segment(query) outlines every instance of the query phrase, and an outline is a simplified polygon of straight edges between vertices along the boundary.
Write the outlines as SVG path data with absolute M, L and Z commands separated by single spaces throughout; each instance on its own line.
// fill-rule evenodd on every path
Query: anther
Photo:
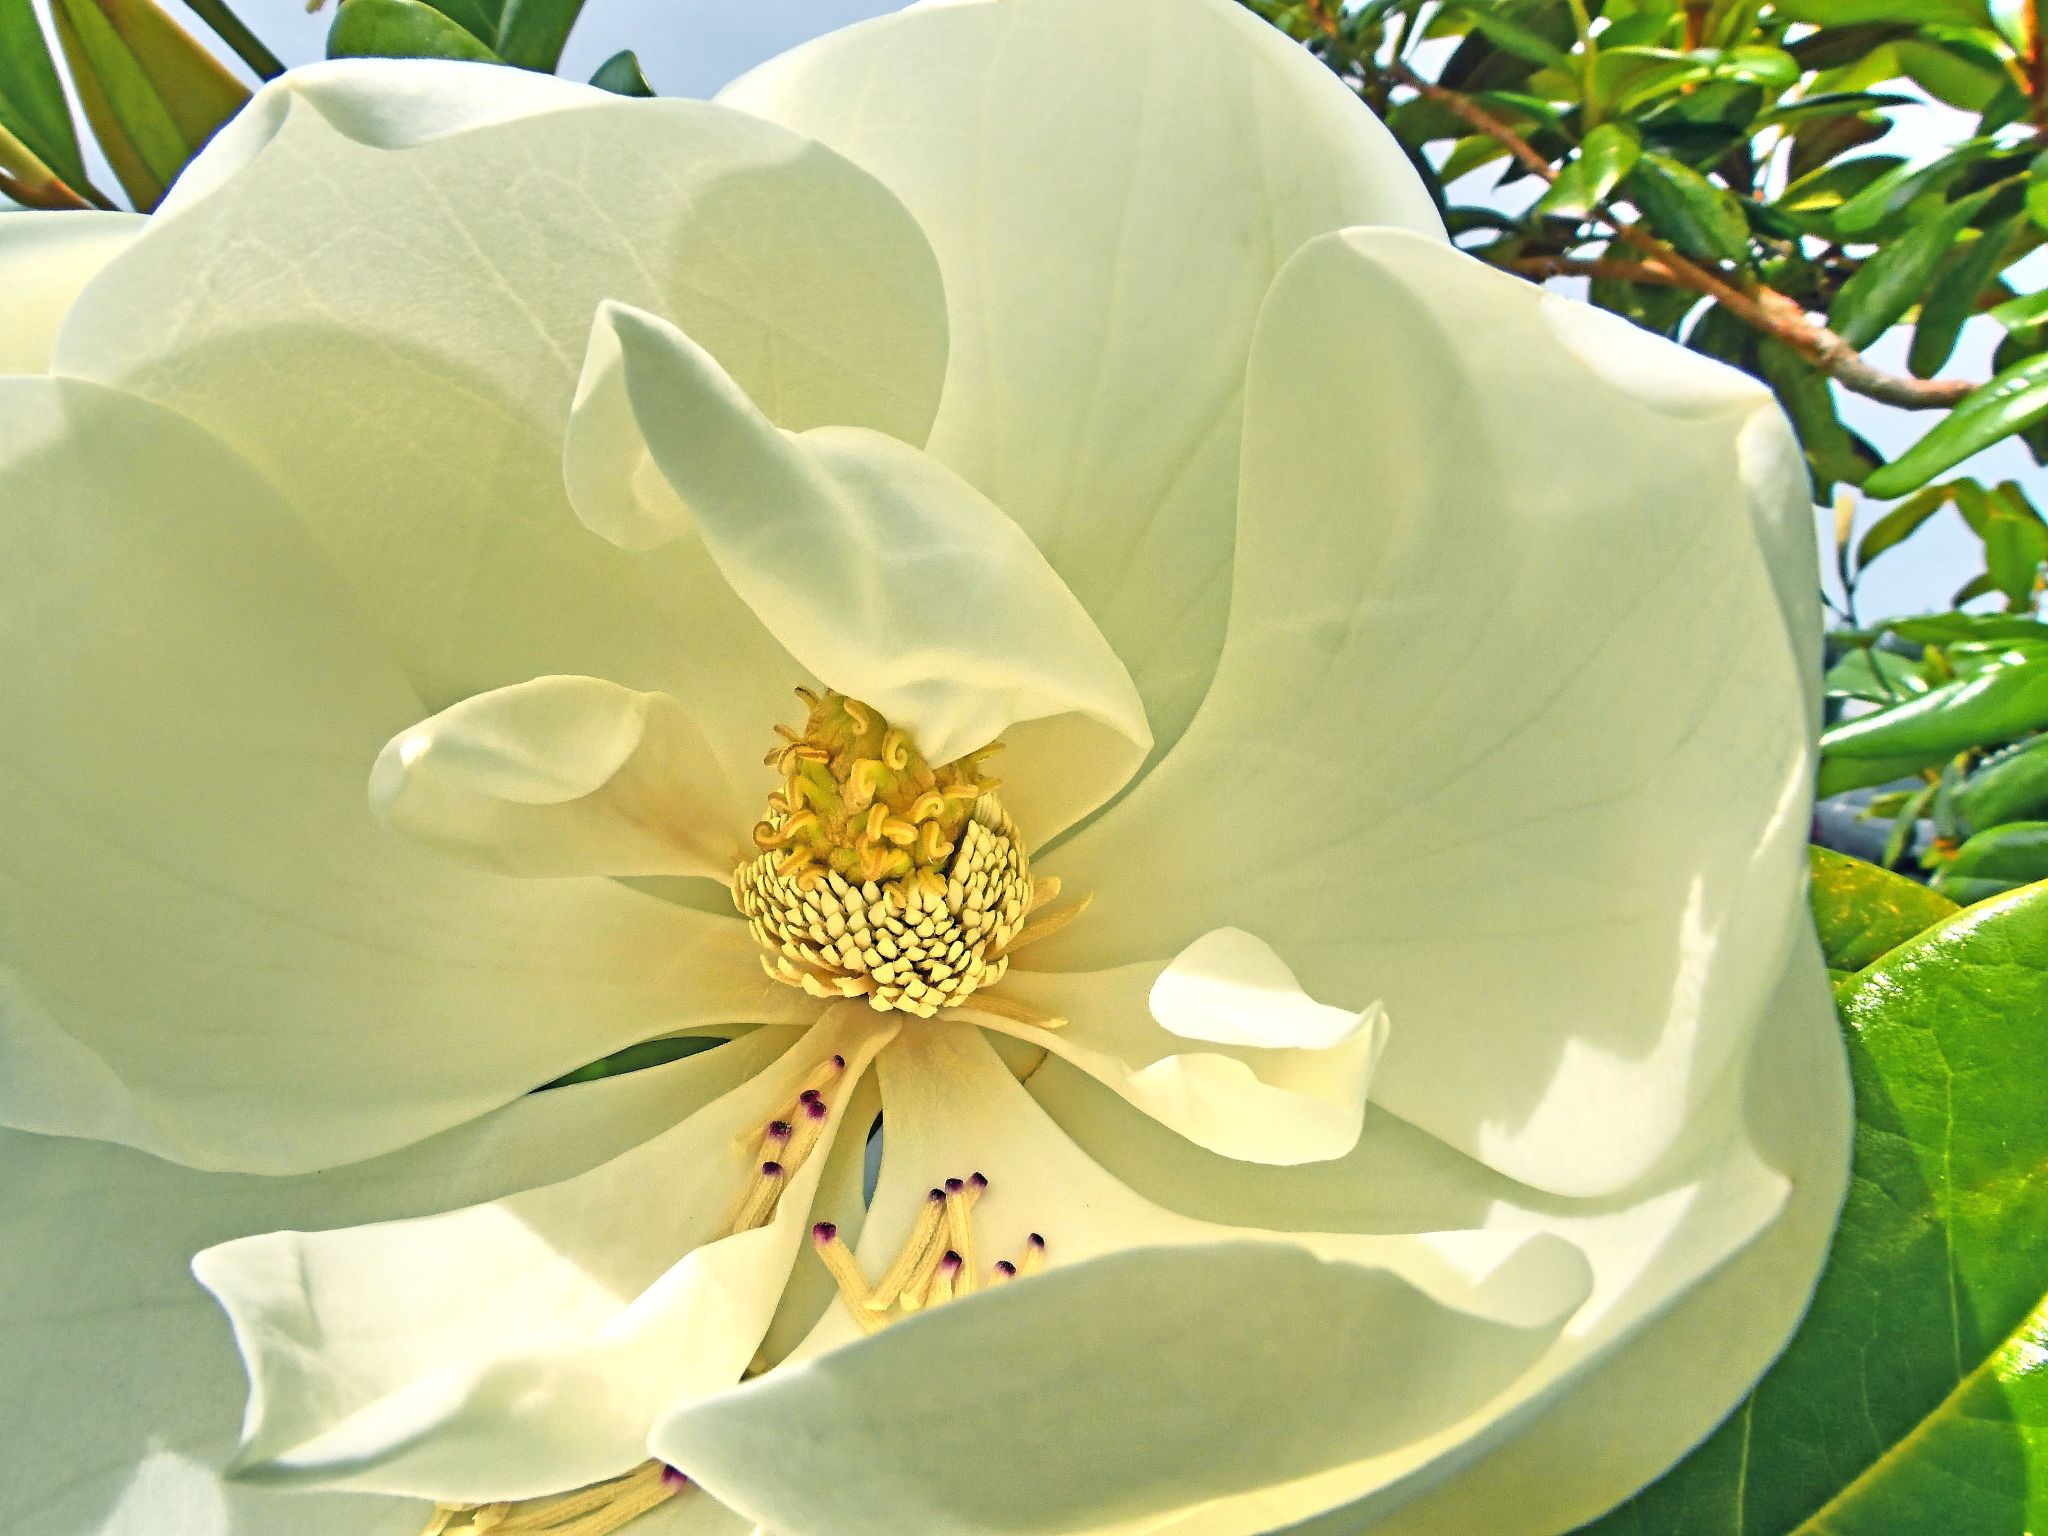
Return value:
M 795 1134 L 791 1140 L 785 1161 L 791 1169 L 800 1168 L 818 1144 L 828 1120 L 829 1108 L 822 1098 L 814 1097 L 805 1101 Z
M 1017 1277 L 1017 1267 L 1009 1260 L 999 1260 L 993 1267 L 988 1284 L 992 1289 Z
M 868 1307 L 869 1291 L 854 1255 L 840 1238 L 835 1223 L 824 1221 L 813 1225 L 812 1234 L 814 1247 L 834 1281 L 856 1323 L 864 1333 L 874 1333 L 886 1325 L 883 1317 Z
M 926 1305 L 935 1306 L 954 1299 L 956 1284 L 963 1271 L 963 1260 L 960 1254 L 949 1249 L 943 1253 L 938 1262 L 926 1295 Z
M 1036 1273 L 1043 1267 L 1046 1251 L 1045 1239 L 1039 1234 L 1035 1232 L 1029 1234 L 1022 1260 L 1018 1267 L 1019 1276 L 1028 1276 Z
M 742 1195 L 727 1226 L 728 1235 L 748 1231 L 760 1225 L 773 1209 L 785 1185 L 786 1171 L 784 1164 L 772 1159 L 761 1163 L 757 1173 Z
M 957 1282 L 948 1289 L 964 1294 L 973 1290 L 978 1269 L 972 1220 L 970 1212 L 973 1201 L 967 1182 L 958 1178 L 949 1178 L 945 1183 L 949 1233 L 952 1253 L 960 1261 L 956 1266 Z

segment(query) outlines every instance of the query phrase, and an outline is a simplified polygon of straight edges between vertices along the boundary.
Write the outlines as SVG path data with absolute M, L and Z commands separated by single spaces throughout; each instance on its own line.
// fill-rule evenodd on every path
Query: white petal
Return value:
M 1550 1536 L 1591 1520 L 1691 1447 L 1745 1392 L 1796 1327 L 1825 1255 L 1847 1179 L 1850 1103 L 1837 1023 L 1817 954 L 1809 940 L 1789 960 L 1748 1067 L 1720 1090 L 1735 1099 L 1735 1133 L 1700 1145 L 1641 1189 L 1601 1200 L 1563 1201 L 1514 1184 L 1391 1116 L 1375 1111 L 1353 1156 L 1314 1168 L 1271 1170 L 1192 1156 L 1079 1075 L 1052 1065 L 1031 1078 L 1031 1090 L 1080 1144 L 1149 1195 L 1220 1220 L 1392 1232 L 1464 1220 L 1500 1231 L 1553 1231 L 1586 1253 L 1596 1277 L 1593 1297 L 1539 1366 L 1485 1412 L 1394 1457 L 1383 1457 L 1195 1512 L 1157 1528 L 1161 1536 L 1242 1536 L 1279 1527 L 1328 1536 L 1368 1529 L 1412 1536 L 1483 1530 L 1509 1536 Z
M 607 297 L 638 304 L 683 323 L 781 426 L 853 423 L 921 442 L 935 407 L 946 359 L 944 301 L 927 243 L 896 198 L 840 158 L 771 124 L 695 101 L 635 101 L 488 67 L 361 61 L 292 72 L 264 90 L 183 183 L 205 187 L 150 228 L 81 295 L 59 350 L 61 371 L 124 384 L 210 427 L 268 474 L 354 586 L 430 708 L 545 674 L 584 674 L 675 695 L 710 733 L 729 774 L 756 768 L 790 685 L 786 659 L 697 550 L 633 559 L 589 535 L 571 513 L 562 485 L 562 438 L 593 313 Z
M 592 677 L 548 677 L 475 696 L 392 738 L 378 758 L 371 776 L 371 802 L 389 825 L 440 851 L 514 875 L 703 876 L 724 881 L 742 855 L 748 812 L 720 770 L 704 734 L 672 696 L 638 692 Z
M 1051 1272 L 913 1316 L 848 1346 L 853 1324 L 835 1312 L 807 1348 L 813 1357 L 669 1416 L 650 1444 L 733 1507 L 780 1531 L 856 1536 L 915 1530 L 928 1536 L 1077 1530 L 1180 1507 L 1413 1439 L 1483 1403 L 1542 1351 L 1586 1292 L 1583 1262 L 1565 1242 L 1450 1233 L 1426 1237 L 1281 1237 L 1194 1222 L 1146 1204 L 1062 1139 L 974 1030 L 943 1024 L 910 1024 L 881 1061 L 888 1127 L 881 1184 L 860 1247 L 870 1274 L 902 1242 L 927 1183 L 978 1168 L 990 1182 L 975 1211 L 985 1256 L 1018 1251 L 1027 1229 L 1044 1233 Z M 1334 1392 L 1336 1383 L 1365 1380 L 1373 1391 Z
M 104 265 L 127 246 L 147 221 L 138 214 L 90 211 L 43 211 L 32 214 L 0 216 L 0 374 L 42 372 L 47 368 L 59 330 L 77 294 Z
M 287 1179 L 199 1173 L 104 1143 L 0 1131 L 0 1231 L 0 1347 L 8 1362 L 8 1391 L 0 1396 L 0 1443 L 6 1446 L 7 1475 L 0 1477 L 0 1527 L 43 1536 L 416 1536 L 427 1508 L 416 1501 L 271 1490 L 220 1479 L 218 1471 L 233 1449 L 247 1386 L 226 1321 L 189 1272 L 194 1251 L 252 1231 L 402 1217 L 492 1198 L 577 1175 L 638 1144 L 744 1079 L 790 1037 L 776 1030 L 665 1067 L 535 1095 L 404 1151 L 337 1171 Z
M 848 1010 L 804 1036 L 778 1061 L 654 1138 L 575 1178 L 452 1212 L 320 1233 L 281 1232 L 241 1239 L 199 1254 L 193 1272 L 225 1305 L 251 1374 L 251 1398 L 235 1469 L 243 1478 L 473 1502 L 549 1495 L 625 1472 L 645 1458 L 645 1436 L 658 1411 L 737 1382 L 760 1343 L 779 1302 L 825 1159 L 815 1154 L 795 1170 L 771 1223 L 727 1237 L 726 1224 L 760 1161 L 763 1129 L 789 1114 L 808 1078 L 837 1050 L 845 1067 L 826 1095 L 833 1137 L 861 1071 L 892 1030 L 869 1010 Z
M 1719 365 L 1412 235 L 1361 229 L 1311 245 L 1277 283 L 1254 346 L 1231 631 L 1214 687 L 1180 747 L 1125 801 L 1047 863 L 1115 920 L 1077 923 L 1047 943 L 1045 964 L 1101 966 L 1161 952 L 1226 922 L 1270 938 L 1317 996 L 1379 996 L 1398 1023 L 1373 1092 L 1394 1111 L 1519 1179 L 1567 1194 L 1623 1189 L 1656 1165 L 1745 1044 L 1803 911 L 1813 717 L 1806 670 L 1817 630 L 1810 542 L 1785 530 L 1806 517 L 1807 484 L 1764 387 Z
M 1132 671 L 1159 740 L 1177 737 L 1212 673 L 1227 600 L 1244 362 L 1255 315 L 1273 276 L 1305 239 L 1351 224 L 1393 224 L 1441 237 L 1436 211 L 1396 142 L 1327 67 L 1228 0 L 1004 0 L 912 10 L 821 38 L 741 78 L 720 99 L 812 134 L 874 173 L 905 200 L 937 251 L 953 326 L 952 364 L 929 448 L 1022 525 L 1085 604 Z
M 1004 759 L 1005 803 L 1036 838 L 1047 838 L 1098 804 L 1125 780 L 1150 746 L 1142 705 L 1122 665 L 1088 615 L 1014 522 L 938 462 L 883 434 L 842 427 L 793 434 L 777 429 L 705 350 L 667 321 L 621 306 L 601 310 L 579 390 L 566 461 L 578 510 L 596 531 L 631 549 L 698 539 L 735 590 L 801 666 L 833 688 L 872 705 L 910 732 L 930 762 L 951 762 L 1017 726 L 1044 721 L 1057 737 L 1036 738 Z M 661 496 L 637 493 L 649 457 L 667 485 Z M 645 447 L 631 442 L 622 422 L 629 415 Z
M 104 1136 L 204 1165 L 293 1172 L 372 1156 L 492 1108 L 563 1072 L 639 1040 L 700 1025 L 807 1017 L 812 1005 L 762 977 L 744 924 L 653 900 L 608 881 L 513 882 L 463 869 L 396 838 L 372 816 L 363 787 L 381 744 L 423 712 L 349 595 L 270 490 L 219 443 L 162 408 L 80 381 L 19 376 L 0 386 L 0 719 L 0 1118 L 26 1129 Z
M 1044 1028 L 976 1008 L 973 997 L 960 1010 L 986 1026 L 1037 1044 L 1106 1084 L 1147 1114 L 1208 1151 L 1255 1162 L 1286 1164 L 1342 1158 L 1358 1140 L 1373 1069 L 1388 1036 L 1386 1015 L 1375 1005 L 1355 1012 L 1318 1003 L 1303 993 L 1278 957 L 1256 937 L 1222 929 L 1195 942 L 1172 962 L 1137 964 L 1108 971 L 1063 973 L 1013 969 L 1000 986 L 1000 996 L 1062 1023 Z M 1217 1048 L 1189 1050 L 1189 1040 Z

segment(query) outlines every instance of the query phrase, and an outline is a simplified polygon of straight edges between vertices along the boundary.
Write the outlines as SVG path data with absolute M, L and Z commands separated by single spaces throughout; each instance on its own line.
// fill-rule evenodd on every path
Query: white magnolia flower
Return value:
M 1788 428 L 1754 381 L 1459 256 L 1393 141 L 1332 76 L 1225 0 L 983 0 L 909 11 L 803 47 L 707 103 L 629 101 L 505 69 L 368 62 L 301 70 L 259 93 L 152 217 L 40 215 L 0 219 L 0 971 L 0 1274 L 12 1387 L 0 1405 L 0 1509 L 34 1536 L 573 1531 L 879 1533 L 1559 1532 L 1653 1477 L 1734 1403 L 1790 1332 L 1817 1271 L 1846 1175 L 1847 1082 L 1802 890 L 1817 635 L 1805 477 Z M 681 1033 L 731 1042 L 664 1067 L 532 1095 L 534 1086 L 639 1040 Z M 879 1185 L 863 1200 L 863 1144 L 885 1112 Z

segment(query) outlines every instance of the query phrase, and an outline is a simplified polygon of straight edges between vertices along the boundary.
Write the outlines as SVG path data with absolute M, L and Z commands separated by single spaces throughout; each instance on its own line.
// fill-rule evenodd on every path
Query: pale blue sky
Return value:
M 589 0 L 566 54 L 563 72 L 584 77 L 622 47 L 637 50 L 651 83 L 661 94 L 707 95 L 747 68 L 813 35 L 896 8 L 896 0 Z M 1862 586 L 1861 603 L 1866 618 L 1943 607 L 1951 593 L 1982 566 L 1978 547 L 1949 513 L 1907 546 L 1885 557 Z M 319 59 L 334 0 L 311 15 L 295 0 L 244 0 L 239 12 L 289 64 Z M 1917 437 L 1932 418 L 1849 398 L 1844 417 L 1890 453 Z M 1959 131 L 1960 115 L 1932 107 L 1903 111 L 1883 150 L 1911 155 L 1931 151 Z M 2019 478 L 2039 500 L 2048 500 L 2048 476 L 2019 445 L 2007 442 L 1969 465 L 1989 480 Z M 1986 378 L 1998 328 L 1988 320 L 1973 321 L 1948 371 L 1959 376 Z M 1873 350 L 1874 360 L 1902 371 L 1907 332 L 1896 331 Z M 1859 513 L 1859 528 L 1882 512 L 1874 506 Z

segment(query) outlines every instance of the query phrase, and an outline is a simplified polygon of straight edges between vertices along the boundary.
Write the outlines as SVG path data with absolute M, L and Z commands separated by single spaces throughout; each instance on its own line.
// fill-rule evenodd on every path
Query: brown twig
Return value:
M 1539 281 L 1560 277 L 1579 277 L 1622 280 L 1655 286 L 1690 287 L 1688 281 L 1660 263 L 1648 261 L 1637 262 L 1613 258 L 1579 258 L 1556 255 L 1537 255 L 1510 258 L 1498 264 L 1505 269 Z
M 1653 281 L 1686 288 L 1713 298 L 1749 326 L 1784 342 L 1847 389 L 1881 402 L 1912 409 L 1943 408 L 1955 405 L 1978 386 L 1966 380 L 1923 380 L 1879 370 L 1832 330 L 1815 320 L 1793 298 L 1745 278 L 1735 279 L 1688 257 L 1636 222 L 1619 219 L 1602 208 L 1590 215 L 1664 274 Z M 1463 94 L 1420 77 L 1397 60 L 1387 68 L 1393 78 L 1447 109 L 1480 133 L 1499 142 L 1524 166 L 1550 183 L 1557 179 L 1557 169 L 1510 125 Z

